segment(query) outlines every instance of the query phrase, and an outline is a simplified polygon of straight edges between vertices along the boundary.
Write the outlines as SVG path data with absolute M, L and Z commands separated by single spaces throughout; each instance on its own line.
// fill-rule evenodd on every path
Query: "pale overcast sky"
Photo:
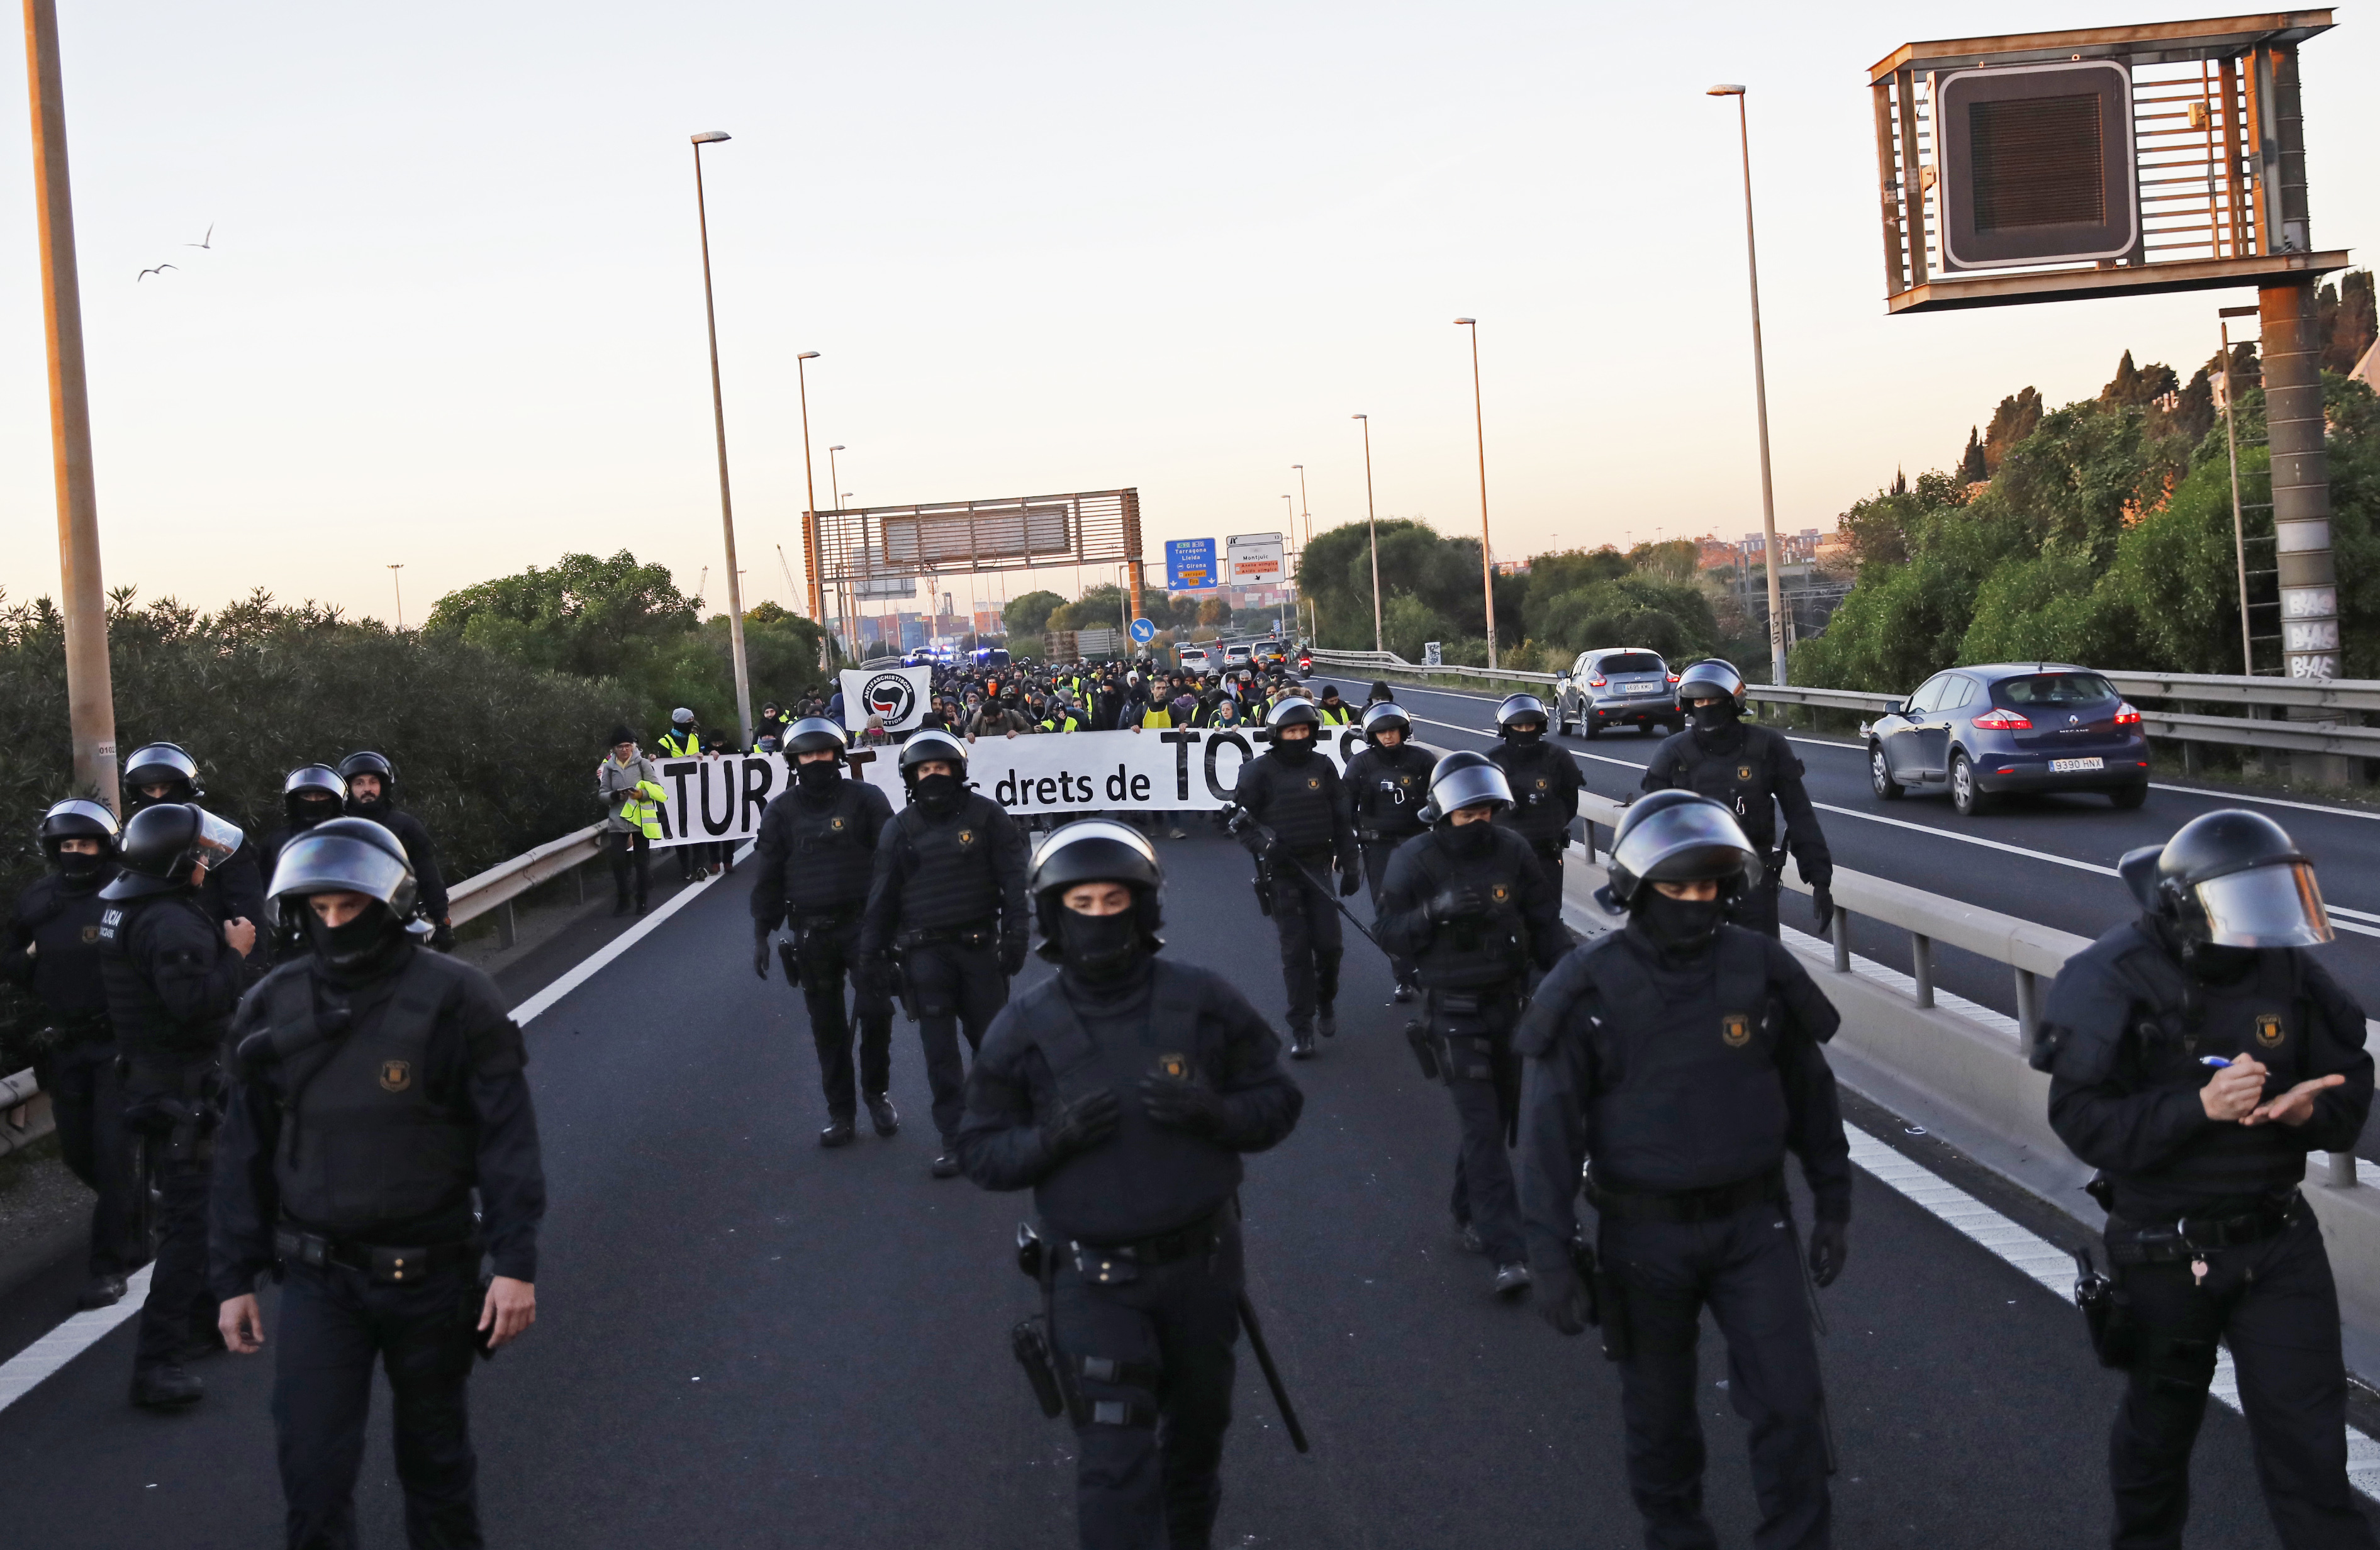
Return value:
M 1889 320 L 1884 316 L 1866 66 L 1903 41 L 2214 13 L 2204 4 L 1201 5 L 419 4 L 402 6 L 60 2 L 107 581 L 212 608 L 254 586 L 387 617 L 394 562 L 414 622 L 443 591 L 577 550 L 659 559 L 719 606 L 721 553 L 688 133 L 719 127 L 736 138 L 706 152 L 729 429 L 747 598 L 791 601 L 774 546 L 795 560 L 804 481 L 793 356 L 816 348 L 808 384 L 821 504 L 830 442 L 860 504 L 1138 487 L 1149 539 L 1276 529 L 1303 461 L 1318 529 L 1364 514 L 1359 410 L 1372 416 L 1378 512 L 1476 530 L 1470 362 L 1457 314 L 1480 318 L 1492 515 L 1499 554 L 1759 526 L 1734 110 L 1706 85 L 1750 82 L 1780 527 L 1821 527 L 1894 471 L 1946 465 L 2001 395 L 2031 382 L 2056 403 L 2095 392 L 2124 347 L 2187 368 L 2213 352 L 2219 293 Z M 58 586 L 39 277 L 21 73 L 10 69 L 0 141 L 0 467 L 19 540 L 0 551 L 0 587 L 17 600 Z M 2366 248 L 2380 189 L 2362 81 L 2380 74 L 2380 22 L 2351 10 L 2302 54 L 2315 243 Z

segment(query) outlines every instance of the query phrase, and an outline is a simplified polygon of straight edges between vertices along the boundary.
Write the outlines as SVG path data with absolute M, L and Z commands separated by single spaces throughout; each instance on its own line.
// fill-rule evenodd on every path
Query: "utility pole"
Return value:
M 1370 560 L 1375 609 L 1376 652 L 1383 651 L 1382 607 L 1378 560 L 1376 506 L 1374 501 L 1371 459 L 1369 445 L 1367 414 L 1356 414 L 1352 418 L 1363 423 L 1367 504 L 1367 525 L 1370 545 Z
M 1455 324 L 1469 327 L 1475 381 L 1475 408 L 1482 510 L 1482 551 L 1483 585 L 1488 667 L 1493 672 L 1499 665 L 1496 622 L 1492 586 L 1493 565 L 1489 531 L 1484 446 L 1484 410 L 1481 398 L 1476 324 L 1475 318 L 1458 318 Z
M 698 191 L 698 204 L 714 405 L 714 418 L 724 537 L 730 643 L 742 746 L 750 747 L 753 738 L 753 722 L 729 481 L 729 470 L 723 422 L 723 403 L 717 347 L 715 316 L 701 169 L 701 146 L 731 139 L 725 131 L 713 130 L 692 135 Z
M 120 812 L 104 587 L 103 581 L 55 0 L 24 0 L 38 234 L 40 238 L 61 566 L 66 660 L 74 787 Z
M 401 579 L 398 575 L 403 567 L 402 562 L 385 566 L 392 571 L 393 588 L 395 596 L 396 629 L 401 634 L 404 629 L 404 622 L 402 610 Z
M 1749 154 L 1746 90 L 1742 85 L 1728 84 L 1708 88 L 1707 95 L 1734 97 L 1738 103 L 1742 162 L 1752 328 L 1752 346 L 1763 498 L 1765 547 L 1772 683 L 1782 687 L 1787 682 L 1785 637 L 1781 596 L 1780 558 L 1776 527 L 1758 290 L 1751 167 Z

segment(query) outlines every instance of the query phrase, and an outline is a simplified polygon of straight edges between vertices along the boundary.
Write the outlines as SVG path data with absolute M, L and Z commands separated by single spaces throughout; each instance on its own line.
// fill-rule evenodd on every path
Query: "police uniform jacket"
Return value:
M 545 1189 L 521 1036 L 492 979 L 475 967 L 403 941 L 366 974 L 335 975 L 312 953 L 275 969 L 241 1003 L 233 1031 L 238 1050 L 229 1111 L 217 1136 L 212 1202 L 210 1283 L 219 1300 L 247 1293 L 274 1259 L 273 1229 L 279 1221 L 342 1241 L 389 1247 L 430 1246 L 483 1236 L 498 1275 L 533 1282 Z M 476 1188 L 481 1217 L 475 1228 L 471 1203 Z
M 257 846 L 244 836 L 240 846 L 219 866 L 208 869 L 198 896 L 218 924 L 244 918 L 262 930 L 267 920 L 265 878 L 261 868 Z
M 936 817 L 913 802 L 886 820 L 879 835 L 863 922 L 860 951 L 870 958 L 888 951 L 901 932 L 997 926 L 1002 941 L 1020 953 L 1029 926 L 1025 890 L 1027 859 L 1022 834 L 1002 807 L 977 792 L 964 791 L 950 815 Z
M 113 875 L 113 867 L 103 867 L 93 878 L 73 882 L 55 873 L 35 881 L 15 902 L 0 941 L 0 975 L 38 999 L 49 1015 L 58 1020 L 68 1043 L 106 1039 L 108 1003 L 102 962 L 100 929 L 103 914 L 111 906 L 96 895 Z
M 1354 829 L 1341 799 L 1342 776 L 1332 761 L 1318 746 L 1301 762 L 1293 762 L 1270 752 L 1245 763 L 1234 788 L 1233 803 L 1273 833 L 1286 850 L 1304 858 L 1332 854 L 1342 871 L 1351 874 L 1360 864 Z M 1251 830 L 1246 839 L 1253 845 L 1262 842 Z
M 1540 850 L 1566 844 L 1584 781 L 1569 751 L 1541 738 L 1537 743 L 1524 747 L 1506 739 L 1486 756 L 1504 773 L 1513 793 L 1513 805 L 1498 817 Z
M 1656 750 L 1640 784 L 1644 793 L 1682 788 L 1711 798 L 1727 806 L 1765 857 L 1777 852 L 1776 810 L 1782 807 L 1786 822 L 1785 846 L 1795 859 L 1803 877 L 1815 883 L 1831 875 L 1830 854 L 1803 783 L 1803 765 L 1782 733 L 1768 727 L 1738 721 L 1730 730 L 1715 734 L 1690 728 L 1667 737 Z
M 1549 971 L 1563 959 L 1574 941 L 1561 919 L 1560 896 L 1527 842 L 1512 830 L 1489 824 L 1478 854 L 1458 854 L 1441 828 L 1400 847 L 1390 861 L 1378 903 L 1375 932 L 1386 951 L 1415 961 L 1419 983 L 1428 988 L 1459 989 L 1506 987 L 1517 996 L 1530 963 Z M 1488 908 L 1481 917 L 1432 922 L 1427 905 L 1440 890 L 1466 887 L 1475 890 Z
M 762 816 L 754 852 L 759 869 L 750 898 L 753 918 L 764 928 L 772 928 L 789 914 L 846 911 L 856 915 L 868 900 L 878 842 L 892 816 L 890 801 L 880 789 L 862 780 L 844 778 L 821 801 L 798 782 L 771 801 Z
M 214 1055 L 247 982 L 244 959 L 225 941 L 222 925 L 196 891 L 185 887 L 132 900 L 103 901 L 98 934 L 110 1017 L 123 1051 L 136 1065 L 184 1062 Z
M 2165 923 L 2145 917 L 2108 933 L 2066 963 L 2050 990 L 2034 1062 L 2052 1074 L 2048 1113 L 2052 1127 L 2081 1160 L 2108 1173 L 2117 1215 L 2137 1225 L 2161 1224 L 2181 1215 L 2215 1214 L 2295 1189 L 2308 1151 L 2351 1151 L 2374 1100 L 2374 1060 L 2365 1050 L 2365 1013 L 2309 952 L 2295 949 L 2258 950 L 2237 977 L 2212 983 L 2184 969 Z M 2267 1099 L 2308 1080 L 2338 1072 L 2346 1082 L 2315 1096 L 2312 1119 L 2301 1127 L 2216 1121 L 2206 1116 L 2198 1092 L 2215 1073 L 2203 1058 L 2250 1055 L 2269 1068 Z
M 1366 746 L 1350 760 L 1341 777 L 1341 791 L 1347 818 L 1365 845 L 1394 845 L 1425 829 L 1418 813 L 1427 802 L 1429 779 L 1436 762 L 1429 751 L 1407 740 L 1393 747 Z
M 417 897 L 421 915 L 433 923 L 445 920 L 449 913 L 449 895 L 441 872 L 433 842 L 425 825 L 417 817 L 384 800 L 370 805 L 349 804 L 349 816 L 365 817 L 391 830 L 404 847 L 416 877 Z
M 1709 946 L 1688 955 L 1666 951 L 1631 926 L 1572 951 L 1542 984 L 1515 1035 L 1514 1047 L 1526 1057 L 1521 1114 L 1522 1155 L 1516 1162 L 1532 1260 L 1559 1264 L 1574 1227 L 1572 1206 L 1585 1158 L 1593 1157 L 1597 1189 L 1676 1194 L 1741 1183 L 1779 1168 L 1788 1151 L 1799 1157 L 1820 1220 L 1848 1221 L 1852 1178 L 1835 1082 L 1821 1047 L 1840 1025 L 1839 1014 L 1791 951 L 1759 933 L 1723 924 Z
M 1037 1210 L 1060 1238 L 1118 1244 L 1169 1232 L 1205 1219 L 1230 1199 L 1242 1180 L 1241 1154 L 1268 1149 L 1291 1132 L 1302 1109 L 1303 1095 L 1278 1061 L 1279 1040 L 1244 996 L 1220 975 L 1198 967 L 1152 959 L 1117 987 L 1086 987 L 1062 973 L 1038 983 L 997 1014 L 967 1079 L 965 1116 L 954 1140 L 962 1168 L 979 1186 L 997 1191 L 1035 1189 Z M 1208 1085 L 1222 1099 L 1223 1123 L 1211 1136 L 1156 1125 L 1143 1110 L 1137 1086 L 1152 1072 Z M 1116 1091 L 1122 1110 L 1117 1130 L 1106 1142 L 1058 1162 L 1050 1156 L 1039 1128 L 1068 1102 L 1103 1088 Z

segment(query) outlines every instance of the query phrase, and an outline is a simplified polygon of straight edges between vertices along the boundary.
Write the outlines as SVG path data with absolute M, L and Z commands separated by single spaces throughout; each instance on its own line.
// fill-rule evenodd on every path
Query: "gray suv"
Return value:
M 1592 741 L 1606 727 L 1630 725 L 1641 731 L 1679 731 L 1683 724 L 1677 698 L 1678 675 L 1670 672 L 1660 654 L 1643 648 L 1597 648 L 1581 653 L 1568 672 L 1558 677 L 1553 715 L 1560 733 L 1576 733 Z

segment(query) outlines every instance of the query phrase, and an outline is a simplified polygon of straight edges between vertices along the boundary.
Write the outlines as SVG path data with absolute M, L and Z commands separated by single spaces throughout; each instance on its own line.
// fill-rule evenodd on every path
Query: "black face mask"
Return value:
M 1296 739 L 1278 739 L 1274 745 L 1274 752 L 1285 762 L 1294 765 L 1305 762 L 1314 753 L 1313 738 L 1309 736 Z
M 400 925 L 386 906 L 375 902 L 345 925 L 334 927 L 326 925 L 303 898 L 290 901 L 292 906 L 305 909 L 305 928 L 313 950 L 333 970 L 352 972 L 366 969 L 404 938 Z
M 1738 714 L 1737 709 L 1730 699 L 1697 702 L 1690 711 L 1690 718 L 1696 730 L 1707 732 L 1719 732 L 1735 723 Z
M 61 878 L 70 883 L 84 883 L 98 878 L 105 866 L 104 855 L 60 851 L 55 857 L 55 867 Z
M 950 811 L 956 804 L 960 789 L 955 775 L 935 774 L 922 777 L 917 781 L 914 790 L 916 801 L 929 812 L 941 813 Z
M 1699 902 L 1670 898 L 1650 883 L 1645 883 L 1645 895 L 1633 913 L 1633 924 L 1658 947 L 1673 951 L 1691 951 L 1708 943 L 1722 922 L 1726 902 L 1720 897 Z
M 828 759 L 801 764 L 795 768 L 795 778 L 802 790 L 812 794 L 821 794 L 832 792 L 843 780 L 839 765 L 833 760 Z
M 2184 963 L 2198 979 L 2212 984 L 2231 984 L 2242 978 L 2255 967 L 2259 950 L 2192 941 L 2183 948 Z
M 1130 972 L 1141 947 L 1137 908 L 1105 915 L 1089 915 L 1066 908 L 1059 913 L 1059 943 L 1064 970 L 1087 983 L 1111 982 Z
M 1540 725 L 1527 725 L 1510 729 L 1506 738 L 1513 746 L 1521 748 L 1532 748 L 1541 745 L 1545 729 Z
M 1440 831 L 1440 842 L 1449 854 L 1459 858 L 1475 858 L 1485 854 L 1493 843 L 1492 821 L 1477 821 L 1459 825 L 1449 821 Z

